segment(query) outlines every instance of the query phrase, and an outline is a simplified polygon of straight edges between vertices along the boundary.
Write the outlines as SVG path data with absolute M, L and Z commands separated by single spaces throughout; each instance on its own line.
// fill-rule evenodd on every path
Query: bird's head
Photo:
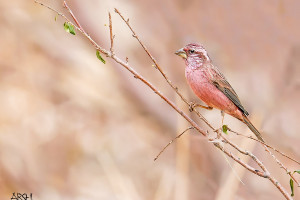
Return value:
M 210 59 L 206 51 L 203 47 L 202 45 L 194 43 L 190 43 L 192 44 L 188 44 L 184 47 L 176 51 L 175 54 L 181 57 L 185 60 L 187 64 L 196 64 L 200 66 L 204 63 L 209 62 L 210 62 Z

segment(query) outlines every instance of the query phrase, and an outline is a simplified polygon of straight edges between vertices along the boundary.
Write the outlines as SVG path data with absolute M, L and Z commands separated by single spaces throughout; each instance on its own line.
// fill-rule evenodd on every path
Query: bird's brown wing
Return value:
M 219 70 L 214 67 L 214 68 L 211 69 L 214 70 L 216 72 L 212 81 L 213 84 L 223 93 L 242 111 L 245 116 L 248 116 L 249 114 L 246 110 L 242 105 L 236 93 L 232 87 L 228 82 L 224 76 Z

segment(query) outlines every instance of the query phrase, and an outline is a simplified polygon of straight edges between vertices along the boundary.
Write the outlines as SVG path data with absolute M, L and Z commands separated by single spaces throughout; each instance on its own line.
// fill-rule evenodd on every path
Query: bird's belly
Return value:
M 229 114 L 233 114 L 233 112 L 236 112 L 238 108 L 237 108 L 233 102 L 229 99 L 217 88 L 209 81 L 205 73 L 200 71 L 196 71 L 196 70 L 191 73 L 186 72 L 186 77 L 189 84 L 192 89 L 197 96 L 204 102 L 209 106 L 215 108 L 222 110 Z

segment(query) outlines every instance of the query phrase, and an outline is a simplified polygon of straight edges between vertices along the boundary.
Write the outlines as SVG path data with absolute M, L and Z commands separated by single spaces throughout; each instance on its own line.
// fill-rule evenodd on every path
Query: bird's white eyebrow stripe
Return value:
M 206 50 L 204 49 L 200 49 L 199 52 L 201 52 L 206 59 L 207 60 L 209 61 L 210 60 Z

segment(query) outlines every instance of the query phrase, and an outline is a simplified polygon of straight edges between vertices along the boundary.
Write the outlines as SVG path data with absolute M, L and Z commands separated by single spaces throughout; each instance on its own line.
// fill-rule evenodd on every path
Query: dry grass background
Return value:
M 102 199 L 126 199 L 130 200 L 147 199 L 161 200 L 170 199 L 281 199 L 281 195 L 271 183 L 247 172 L 240 174 L 245 185 L 239 184 L 237 179 L 230 183 L 226 182 L 231 170 L 224 158 L 219 152 L 194 132 L 179 139 L 154 163 L 153 158 L 172 138 L 189 126 L 179 116 L 150 90 L 109 59 L 105 65 L 98 61 L 90 44 L 79 35 L 73 36 L 63 30 L 61 18 L 54 22 L 55 14 L 31 1 L 0 1 L 0 199 L 11 199 L 12 192 L 33 193 L 33 199 Z M 171 79 L 191 101 L 197 99 L 186 84 L 184 76 L 184 62 L 172 53 L 188 42 L 200 42 L 204 44 L 215 63 L 227 76 L 256 123 L 269 143 L 299 160 L 300 128 L 299 124 L 300 76 L 300 22 L 300 1 L 248 1 L 228 0 L 224 1 L 194 0 L 159 1 L 115 0 L 74 0 L 68 2 L 83 26 L 104 47 L 109 48 L 108 13 L 116 6 L 130 21 L 137 32 Z M 115 48 L 120 57 L 129 57 L 129 62 L 165 94 L 182 106 L 172 91 L 151 65 L 150 60 L 132 37 L 126 26 L 117 16 L 113 15 L 114 31 L 116 35 Z M 255 154 L 261 156 L 273 174 L 288 190 L 290 178 L 257 146 L 253 146 Z M 219 111 L 201 111 L 216 127 L 221 124 Z M 242 132 L 246 132 L 246 127 L 227 115 L 224 122 Z M 62 1 L 43 1 L 62 11 Z M 291 170 L 300 168 L 287 160 L 280 158 Z M 229 197 L 218 196 L 224 188 L 230 193 Z M 242 143 L 239 137 L 230 136 L 237 143 Z M 299 189 L 295 188 L 296 199 L 300 199 Z

